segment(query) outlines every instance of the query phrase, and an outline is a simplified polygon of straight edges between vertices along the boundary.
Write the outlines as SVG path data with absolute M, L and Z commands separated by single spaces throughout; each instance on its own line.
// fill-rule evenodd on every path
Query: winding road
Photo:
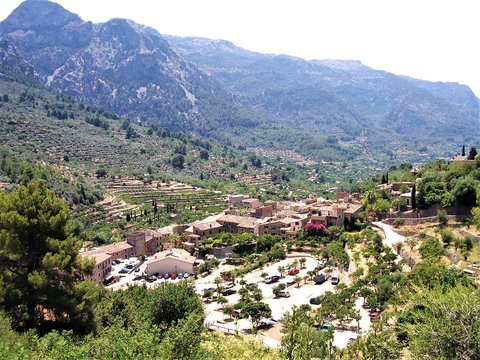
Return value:
M 371 223 L 376 227 L 381 229 L 385 235 L 385 239 L 383 241 L 384 244 L 392 249 L 393 252 L 399 256 L 399 255 L 395 250 L 393 245 L 398 242 L 405 242 L 406 238 L 403 236 L 395 232 L 391 226 L 387 224 L 385 224 L 381 222 L 375 222 Z

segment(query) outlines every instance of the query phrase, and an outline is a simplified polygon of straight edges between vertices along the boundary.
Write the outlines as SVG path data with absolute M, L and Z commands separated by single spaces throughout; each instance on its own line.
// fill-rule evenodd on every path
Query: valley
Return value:
M 477 150 L 480 133 L 480 101 L 469 86 L 453 82 L 430 82 L 371 68 L 355 60 L 312 60 L 245 50 L 229 41 L 167 35 L 129 19 L 115 18 L 92 23 L 53 1 L 25 0 L 0 22 L 0 328 L 0 359 L 127 359 L 294 360 L 409 359 L 478 359 L 480 336 L 480 157 Z

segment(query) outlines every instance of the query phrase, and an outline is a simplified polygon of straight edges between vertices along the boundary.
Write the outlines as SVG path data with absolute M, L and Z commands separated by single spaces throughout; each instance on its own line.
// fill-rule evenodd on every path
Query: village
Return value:
M 316 309 L 326 292 L 334 292 L 337 284 L 348 285 L 352 283 L 351 275 L 355 270 L 354 265 L 345 268 L 336 263 L 327 262 L 319 253 L 308 249 L 293 249 L 282 259 L 276 259 L 235 279 L 231 274 L 239 263 L 232 255 L 236 245 L 218 242 L 201 251 L 200 244 L 208 239 L 215 238 L 223 234 L 250 234 L 255 238 L 267 235 L 286 243 L 293 243 L 301 233 L 309 229 L 324 229 L 354 224 L 364 207 L 360 194 L 337 193 L 334 200 L 320 198 L 294 202 L 261 201 L 244 195 L 228 195 L 225 200 L 227 210 L 193 223 L 172 225 L 166 227 L 128 233 L 126 241 L 90 249 L 82 249 L 79 255 L 95 260 L 95 266 L 90 279 L 103 284 L 112 290 L 121 289 L 134 284 L 144 284 L 148 287 L 153 287 L 167 281 L 192 281 L 198 294 L 204 299 L 206 310 L 206 323 L 212 330 L 219 330 L 229 334 L 250 333 L 252 329 L 261 330 L 258 335 L 265 344 L 275 348 L 279 346 L 281 337 L 280 322 L 284 314 L 291 311 L 292 307 L 307 304 Z M 355 302 L 355 310 L 360 317 L 345 324 L 335 324 L 336 328 L 333 345 L 344 348 L 357 337 L 368 331 L 379 312 L 364 308 L 365 300 L 358 298 Z M 240 301 L 242 289 L 258 289 L 271 310 L 271 317 L 257 320 L 242 318 L 226 304 L 234 304 Z M 403 183 L 391 185 L 392 193 L 405 198 L 405 193 L 397 192 Z M 206 263 L 216 262 L 217 267 L 205 267 Z M 318 324 L 327 330 L 331 324 Z

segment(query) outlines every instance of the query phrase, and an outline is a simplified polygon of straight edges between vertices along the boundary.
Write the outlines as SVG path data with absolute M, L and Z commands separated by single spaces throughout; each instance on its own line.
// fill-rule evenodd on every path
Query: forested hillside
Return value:
M 472 142 L 479 133 L 478 100 L 468 87 L 456 84 L 429 83 L 374 70 L 354 61 L 309 61 L 288 56 L 263 55 L 241 49 L 228 42 L 193 38 L 164 37 L 155 30 L 128 20 L 114 19 L 97 25 L 85 20 L 54 3 L 43 1 L 25 1 L 1 23 L 0 34 L 8 43 L 8 52 L 24 67 L 23 72 L 34 71 L 39 81 L 53 89 L 136 122 L 207 137 L 229 145 L 256 148 L 260 151 L 293 151 L 316 162 L 353 160 L 363 165 L 377 161 L 383 166 L 408 159 L 411 163 L 427 158 L 452 156 L 459 144 Z

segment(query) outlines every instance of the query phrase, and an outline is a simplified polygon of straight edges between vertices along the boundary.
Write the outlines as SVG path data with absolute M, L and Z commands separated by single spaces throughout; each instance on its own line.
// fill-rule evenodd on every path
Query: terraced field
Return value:
M 138 205 L 149 204 L 155 199 L 159 208 L 165 207 L 169 205 L 177 209 L 186 208 L 193 210 L 215 208 L 222 208 L 226 207 L 225 198 L 221 192 L 198 188 L 188 185 L 176 182 L 165 183 L 153 181 L 149 185 L 131 178 L 129 179 L 117 179 L 106 186 L 108 192 L 113 195 L 129 203 Z

